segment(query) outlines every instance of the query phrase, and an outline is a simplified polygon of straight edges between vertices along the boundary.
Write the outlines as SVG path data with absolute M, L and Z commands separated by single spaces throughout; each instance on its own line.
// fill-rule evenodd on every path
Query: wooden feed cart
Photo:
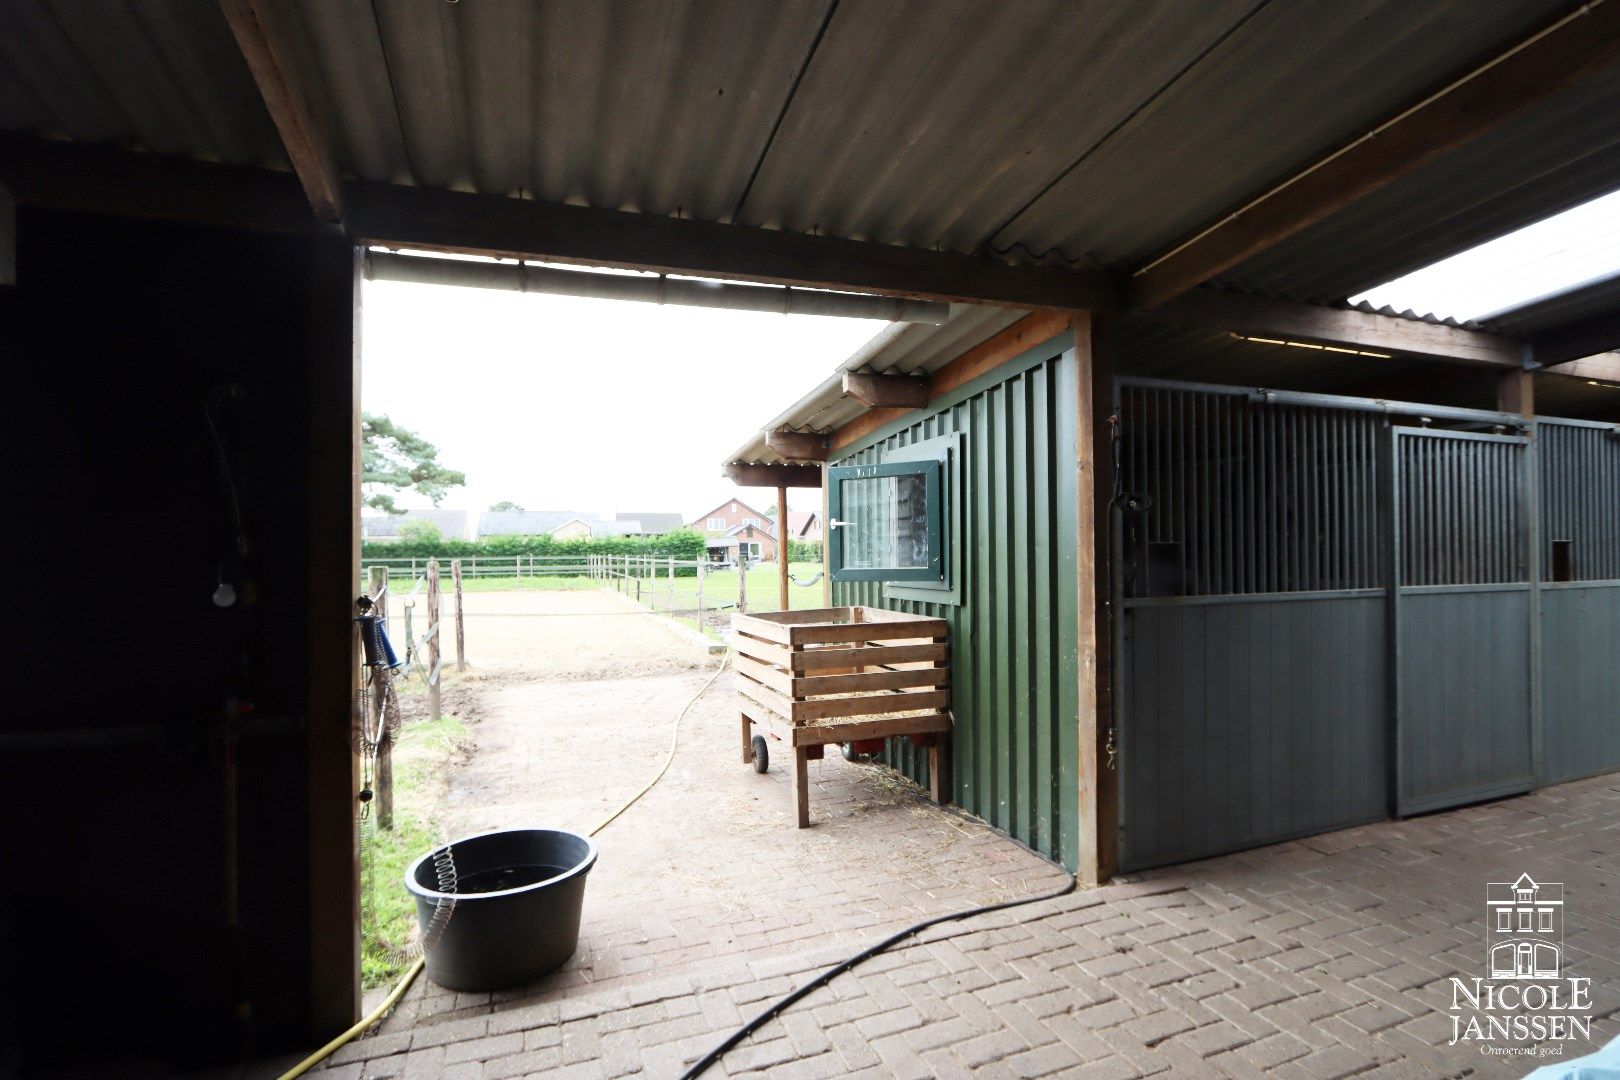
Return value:
M 931 793 L 936 802 L 946 799 L 950 726 L 947 627 L 946 621 L 867 607 L 843 607 L 733 616 L 735 681 L 741 715 L 742 760 L 764 773 L 768 767 L 768 740 L 783 742 L 792 752 L 792 787 L 798 828 L 809 825 L 807 761 L 821 759 L 828 744 L 843 744 L 854 753 L 877 753 L 886 738 L 903 736 L 928 749 Z

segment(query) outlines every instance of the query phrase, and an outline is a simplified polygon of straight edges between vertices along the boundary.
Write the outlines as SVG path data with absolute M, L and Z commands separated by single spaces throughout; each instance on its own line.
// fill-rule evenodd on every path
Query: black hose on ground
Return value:
M 682 1075 L 681 1080 L 692 1080 L 718 1062 L 724 1054 L 735 1047 L 765 1024 L 814 991 L 830 983 L 833 979 L 897 944 L 933 926 L 1063 897 L 1075 891 L 1078 885 L 1078 878 L 1072 874 L 1062 888 L 1050 893 L 987 905 L 931 917 L 901 930 L 819 974 L 816 978 L 775 1001 L 697 1061 Z

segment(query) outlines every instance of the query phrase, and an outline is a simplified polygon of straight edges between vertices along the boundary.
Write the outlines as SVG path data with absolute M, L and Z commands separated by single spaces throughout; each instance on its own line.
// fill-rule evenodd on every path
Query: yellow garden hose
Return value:
M 425 959 L 418 957 L 406 970 L 392 991 L 374 1010 L 280 1076 L 278 1080 L 292 1080 L 304 1074 L 385 1017 L 395 1006 L 423 969 Z M 729 663 L 731 654 L 728 650 L 718 666 L 675 717 L 668 749 L 663 762 L 649 781 L 619 807 L 586 832 L 585 836 L 593 836 L 625 812 L 656 785 L 663 777 L 672 763 L 677 749 L 681 724 L 696 702 L 710 689 Z
M 423 968 L 424 960 L 419 957 L 411 964 L 395 987 L 378 1007 L 365 1017 L 281 1075 L 280 1080 L 291 1080 L 302 1075 L 380 1020 L 394 1007 Z

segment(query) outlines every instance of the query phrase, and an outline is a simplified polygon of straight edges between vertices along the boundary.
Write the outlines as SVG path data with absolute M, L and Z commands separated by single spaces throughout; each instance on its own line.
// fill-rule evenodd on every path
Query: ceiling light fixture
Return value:
M 1261 337 L 1232 332 L 1228 332 L 1234 340 L 1246 341 L 1254 343 L 1285 346 L 1304 349 L 1337 353 L 1383 359 L 1393 359 L 1392 354 L 1346 347 L 1319 344 L 1283 339 Z

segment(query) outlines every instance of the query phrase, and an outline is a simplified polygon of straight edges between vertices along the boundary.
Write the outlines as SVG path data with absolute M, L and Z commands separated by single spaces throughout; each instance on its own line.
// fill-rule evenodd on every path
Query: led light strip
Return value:
M 1393 354 L 1357 349 L 1348 347 L 1317 344 L 1291 340 L 1260 337 L 1242 334 L 1235 332 L 1229 332 L 1232 339 L 1262 344 L 1286 346 L 1311 350 L 1384 359 L 1393 359 Z

